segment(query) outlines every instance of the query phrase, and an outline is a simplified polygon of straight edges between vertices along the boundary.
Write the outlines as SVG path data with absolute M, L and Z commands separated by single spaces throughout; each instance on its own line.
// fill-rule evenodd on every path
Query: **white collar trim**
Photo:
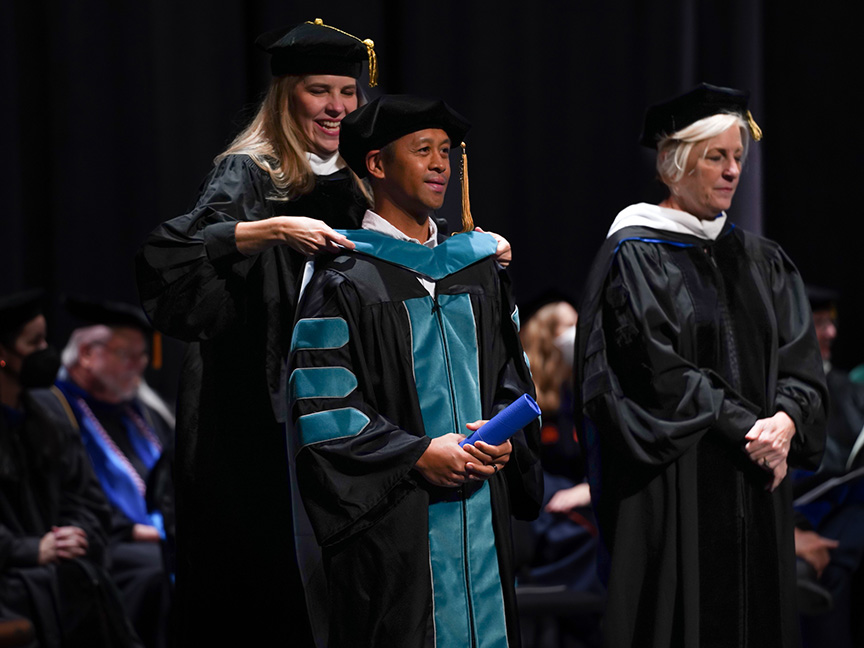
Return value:
M 722 212 L 712 220 L 702 220 L 687 212 L 645 203 L 640 203 L 630 206 L 621 211 L 616 217 L 607 234 L 607 238 L 624 227 L 639 226 L 648 227 L 677 233 L 690 235 L 709 240 L 716 240 L 725 225 L 727 217 L 726 213 Z
M 345 167 L 346 164 L 339 155 L 337 151 L 325 159 L 313 152 L 307 151 L 306 156 L 314 174 L 318 176 L 330 175 Z

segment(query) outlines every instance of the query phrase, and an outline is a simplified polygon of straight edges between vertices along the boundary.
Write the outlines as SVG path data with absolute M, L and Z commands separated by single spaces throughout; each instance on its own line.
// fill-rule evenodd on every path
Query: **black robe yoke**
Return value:
M 784 410 L 797 425 L 789 456 L 790 465 L 817 465 L 823 447 L 826 394 L 820 358 L 804 287 L 795 268 L 777 244 L 727 224 L 715 241 L 643 227 L 626 227 L 608 238 L 595 260 L 579 315 L 576 370 L 580 391 L 580 437 L 587 447 L 589 475 L 606 558 L 601 566 L 610 588 L 603 635 L 608 646 L 794 646 L 798 644 L 794 553 L 789 479 L 772 494 L 766 490 L 771 477 L 746 457 L 743 438 L 756 420 Z
M 354 180 L 345 170 L 319 178 L 313 192 L 294 201 L 273 200 L 275 191 L 268 175 L 243 154 L 225 157 L 207 177 L 194 210 L 157 227 L 145 242 L 135 262 L 141 303 L 157 330 L 190 343 L 181 378 L 176 439 L 177 559 L 176 591 L 181 644 L 233 643 L 244 645 L 310 644 L 302 588 L 295 558 L 285 435 L 280 421 L 285 420 L 282 371 L 289 347 L 303 256 L 283 245 L 247 257 L 237 250 L 233 232 L 237 222 L 260 220 L 279 215 L 300 215 L 320 219 L 335 227 L 358 227 L 366 206 Z
M 434 437 L 453 432 L 466 433 L 465 423 L 491 416 L 524 393 L 533 394 L 533 385 L 525 364 L 508 291 L 491 258 L 495 241 L 487 241 L 485 254 L 455 263 L 438 275 L 426 265 L 421 271 L 436 282 L 433 297 L 412 273 L 411 247 L 421 256 L 456 259 L 449 251 L 482 238 L 463 233 L 432 249 L 363 231 L 364 241 L 390 241 L 398 253 L 379 258 L 356 252 L 316 263 L 316 271 L 299 306 L 292 347 L 290 390 L 299 450 L 296 459 L 300 492 L 322 550 L 329 588 L 330 646 L 519 646 L 509 517 L 535 518 L 542 498 L 538 427 L 536 422 L 514 437 L 510 462 L 492 479 L 458 488 L 435 488 L 412 468 Z

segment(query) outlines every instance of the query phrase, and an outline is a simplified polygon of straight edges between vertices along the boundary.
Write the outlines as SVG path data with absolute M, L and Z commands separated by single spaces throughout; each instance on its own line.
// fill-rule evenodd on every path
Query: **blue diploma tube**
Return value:
M 460 447 L 466 444 L 473 444 L 477 441 L 482 441 L 491 445 L 499 445 L 510 438 L 515 432 L 523 428 L 537 418 L 541 413 L 540 408 L 532 397 L 528 394 L 524 394 L 496 415 L 478 430 L 459 443 Z

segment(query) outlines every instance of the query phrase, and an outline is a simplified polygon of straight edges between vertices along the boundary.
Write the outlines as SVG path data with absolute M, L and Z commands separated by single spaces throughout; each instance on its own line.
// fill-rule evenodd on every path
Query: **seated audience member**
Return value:
M 563 584 L 575 590 L 602 592 L 595 565 L 597 532 L 590 506 L 589 486 L 584 479 L 583 463 L 572 417 L 572 356 L 577 312 L 567 301 L 557 301 L 543 305 L 527 320 L 520 334 L 529 362 L 537 393 L 537 401 L 542 411 L 541 454 L 545 485 L 544 508 L 537 520 L 532 524 L 537 540 L 535 561 L 531 576 L 534 581 L 545 584 Z
M 121 592 L 130 617 L 147 647 L 164 645 L 168 617 L 170 593 L 163 557 L 164 522 L 161 511 L 149 510 L 147 498 L 163 448 L 171 444 L 172 429 L 161 414 L 141 398 L 142 377 L 148 362 L 147 337 L 149 326 L 140 308 L 122 303 L 69 298 L 66 302 L 67 311 L 86 325 L 74 330 L 62 354 L 63 367 L 56 384 L 74 414 L 94 470 L 111 505 L 113 514 L 110 549 L 112 574 Z
M 527 356 L 537 395 L 537 402 L 541 409 L 543 425 L 541 432 L 542 449 L 541 460 L 545 471 L 557 475 L 574 477 L 574 481 L 581 481 L 580 455 L 574 432 L 572 413 L 572 354 L 577 312 L 569 302 L 559 300 L 544 303 L 525 320 L 520 332 L 520 338 Z M 571 355 L 567 355 L 565 348 L 569 348 Z
M 460 142 L 469 125 L 443 102 L 401 96 L 382 96 L 343 119 L 339 151 L 357 175 L 370 177 L 375 208 L 365 213 L 361 229 L 346 232 L 356 250 L 317 258 L 313 275 L 300 302 L 292 345 L 289 390 L 299 450 L 295 456 L 299 489 L 322 552 L 329 589 L 329 646 L 518 646 L 519 629 L 515 606 L 510 516 L 535 517 L 542 497 L 536 422 L 497 446 L 479 442 L 460 447 L 458 441 L 533 387 L 523 357 L 506 277 L 495 262 L 497 240 L 463 221 L 464 233 L 440 238 L 431 214 L 441 207 L 450 175 L 449 150 Z
M 141 646 L 125 616 L 116 591 L 104 569 L 107 526 L 110 522 L 110 509 L 97 482 L 79 436 L 57 399 L 48 390 L 60 365 L 56 353 L 46 343 L 46 321 L 41 312 L 41 294 L 31 292 L 0 297 L 0 600 L 4 616 L 10 613 L 32 620 L 40 648 L 113 648 Z
M 531 523 L 531 560 L 528 572 L 520 571 L 520 584 L 532 586 L 563 587 L 570 591 L 602 595 L 604 590 L 596 569 L 597 530 L 591 505 L 589 486 L 585 479 L 583 460 L 573 421 L 572 361 L 578 313 L 570 303 L 562 300 L 545 303 L 525 321 L 520 334 L 537 392 L 537 401 L 542 411 L 541 452 L 544 480 L 544 502 L 539 517 Z M 600 645 L 597 630 L 600 615 L 576 619 L 574 613 L 560 616 L 554 631 L 548 628 L 548 619 L 539 619 L 533 630 L 535 636 L 547 641 L 554 637 L 554 645 L 563 645 L 568 641 L 578 641 L 580 645 Z M 532 628 L 526 623 L 523 631 Z
M 862 451 L 864 420 L 864 385 L 851 382 L 848 373 L 831 365 L 831 348 L 837 333 L 836 294 L 823 288 L 807 287 L 817 338 L 822 356 L 830 400 L 825 453 L 817 472 L 797 471 L 793 474 L 796 511 L 797 515 L 795 537 L 796 555 L 810 565 L 819 585 L 827 589 L 833 599 L 833 605 L 827 613 L 801 617 L 805 643 L 808 647 L 827 646 L 842 648 L 854 646 L 853 627 L 858 621 L 854 611 L 852 579 L 860 569 L 864 547 L 864 455 Z

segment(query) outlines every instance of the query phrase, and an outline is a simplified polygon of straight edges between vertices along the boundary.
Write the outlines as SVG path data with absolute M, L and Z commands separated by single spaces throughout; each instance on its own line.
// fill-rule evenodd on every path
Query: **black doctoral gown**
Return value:
M 750 461 L 743 450 L 744 436 L 756 420 L 784 410 L 797 426 L 789 456 L 790 465 L 817 465 L 824 441 L 826 389 L 810 311 L 800 276 L 779 245 L 727 224 L 715 241 L 644 227 L 625 227 L 606 240 L 594 263 L 580 311 L 576 371 L 580 391 L 580 437 L 587 448 L 589 476 L 606 557 L 601 566 L 610 588 L 603 637 L 608 646 L 795 646 L 799 643 L 796 610 L 795 564 L 789 479 L 773 493 L 766 490 L 771 476 Z
M 77 433 L 57 404 L 57 399 L 45 389 L 24 394 L 24 412 L 16 413 L 4 408 L 0 412 L 0 601 L 13 611 L 32 620 L 40 647 L 45 648 L 75 647 L 86 648 L 119 648 L 140 645 L 124 615 L 117 593 L 105 570 L 105 550 L 111 513 Z M 85 556 L 42 565 L 38 563 L 40 540 L 54 526 L 75 526 L 87 533 L 88 549 Z
M 459 234 L 433 249 L 366 230 L 347 234 L 363 252 L 316 260 L 316 271 L 301 301 L 292 344 L 290 390 L 299 448 L 296 458 L 299 489 L 323 553 L 329 588 L 330 646 L 512 648 L 521 645 L 515 603 L 510 514 L 527 520 L 536 517 L 542 498 L 542 474 L 539 462 L 539 427 L 536 421 L 515 435 L 508 465 L 486 482 L 474 482 L 459 488 L 434 488 L 413 467 L 433 438 L 449 433 L 466 433 L 465 423 L 492 416 L 524 393 L 534 392 L 517 333 L 518 321 L 504 274 L 498 274 L 492 256 L 497 242 L 486 234 Z M 417 271 L 435 283 L 434 296 L 418 281 Z
M 135 260 L 142 305 L 158 330 L 191 343 L 184 364 L 179 397 L 176 445 L 177 549 L 177 612 L 181 645 L 311 645 L 304 597 L 295 556 L 284 422 L 283 364 L 289 348 L 300 273 L 306 259 L 284 245 L 248 257 L 238 252 L 234 238 L 235 223 L 285 215 L 300 215 L 320 219 L 337 228 L 358 227 L 367 205 L 347 170 L 319 178 L 313 192 L 294 201 L 277 200 L 269 176 L 243 154 L 224 158 L 208 176 L 194 210 L 154 229 Z

